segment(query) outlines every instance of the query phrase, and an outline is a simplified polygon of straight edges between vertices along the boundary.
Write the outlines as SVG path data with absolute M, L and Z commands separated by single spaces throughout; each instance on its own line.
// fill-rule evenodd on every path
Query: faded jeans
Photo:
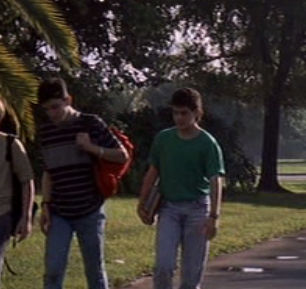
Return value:
M 199 289 L 201 284 L 205 267 L 207 260 L 209 247 L 209 243 L 206 238 L 204 230 L 210 210 L 210 202 L 208 197 L 202 197 L 195 201 L 173 202 L 165 201 L 160 209 L 157 227 L 156 244 L 156 260 L 154 276 L 154 289 L 172 289 L 172 279 L 176 264 L 177 254 L 179 245 L 181 245 L 181 282 L 180 289 Z
M 108 289 L 108 282 L 105 269 L 104 260 L 104 239 L 105 217 L 103 206 L 100 209 L 90 214 L 80 218 L 74 219 L 69 219 L 63 218 L 55 214 L 51 214 L 51 225 L 47 237 L 46 242 L 45 263 L 46 269 L 44 277 L 44 289 L 62 289 L 63 280 L 67 264 L 68 255 L 74 231 L 76 234 L 82 255 L 89 289 Z
M 11 218 L 10 213 L 6 213 L 6 214 L 0 216 L 0 277 L 1 277 L 3 266 L 5 250 L 7 245 L 8 245 L 10 237 L 11 225 Z M 1 288 L 1 284 L 0 282 L 0 286 Z

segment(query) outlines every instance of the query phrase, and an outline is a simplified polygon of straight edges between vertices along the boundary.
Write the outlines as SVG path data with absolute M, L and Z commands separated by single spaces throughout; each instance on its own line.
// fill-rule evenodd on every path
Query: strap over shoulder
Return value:
M 15 136 L 8 134 L 6 138 L 6 161 L 11 162 L 12 160 L 12 143 L 14 142 Z
M 81 113 L 81 116 L 80 116 L 83 129 L 87 132 L 91 132 L 90 131 L 94 124 L 96 124 L 98 121 L 98 116 L 94 114 L 85 113 Z
M 82 121 L 91 123 L 95 122 L 100 118 L 95 114 L 85 113 L 81 113 L 80 118 L 81 116 Z

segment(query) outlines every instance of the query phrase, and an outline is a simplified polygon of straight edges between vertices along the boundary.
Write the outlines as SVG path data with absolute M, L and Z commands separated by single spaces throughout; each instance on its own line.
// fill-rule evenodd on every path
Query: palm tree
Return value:
M 32 107 L 36 100 L 36 92 L 38 81 L 37 77 L 29 71 L 24 63 L 17 58 L 14 54 L 9 51 L 7 44 L 2 41 L 0 36 L 0 97 L 6 102 L 9 112 L 14 119 L 18 129 L 19 127 L 23 135 L 32 138 L 34 134 L 34 121 L 32 111 Z M 79 65 L 78 47 L 76 39 L 71 29 L 66 24 L 61 14 L 50 0 L 4 0 L 3 4 L 9 7 L 17 13 L 39 33 L 55 51 L 62 65 L 67 69 L 75 67 Z

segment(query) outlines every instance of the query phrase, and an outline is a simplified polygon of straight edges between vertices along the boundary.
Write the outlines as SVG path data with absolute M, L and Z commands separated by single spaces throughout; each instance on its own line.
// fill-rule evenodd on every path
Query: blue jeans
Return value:
M 200 288 L 201 281 L 208 256 L 209 243 L 205 235 L 204 230 L 210 210 L 210 202 L 208 197 L 201 197 L 199 200 L 187 202 L 171 202 L 167 201 L 163 203 L 160 209 L 157 227 L 156 244 L 156 260 L 154 276 L 154 289 L 172 289 L 172 279 L 176 264 L 177 254 L 179 245 L 181 245 L 181 282 L 180 289 L 196 289 Z
M 105 269 L 104 260 L 104 239 L 105 217 L 103 206 L 100 209 L 84 217 L 76 219 L 69 219 L 63 218 L 55 214 L 51 214 L 51 225 L 47 236 L 46 243 L 45 262 L 46 270 L 44 278 L 44 289 L 62 289 L 63 280 L 67 264 L 68 254 L 73 234 L 75 231 L 81 251 L 85 267 L 85 271 L 89 289 L 108 289 L 108 282 Z

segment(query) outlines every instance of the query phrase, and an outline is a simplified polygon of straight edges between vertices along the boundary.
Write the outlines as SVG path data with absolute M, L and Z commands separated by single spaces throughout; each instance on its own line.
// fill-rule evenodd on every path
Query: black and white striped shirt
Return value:
M 75 218 L 83 216 L 90 213 L 99 208 L 103 202 L 103 198 L 98 192 L 96 188 L 93 171 L 93 157 L 86 152 L 80 149 L 76 144 L 76 134 L 80 132 L 88 132 L 92 142 L 100 146 L 108 148 L 118 148 L 120 145 L 116 137 L 108 130 L 107 126 L 102 119 L 95 115 L 79 113 L 70 119 L 59 124 L 48 122 L 41 125 L 39 131 L 43 161 L 46 170 L 50 175 L 52 184 L 51 197 L 51 210 L 57 214 L 69 218 Z

